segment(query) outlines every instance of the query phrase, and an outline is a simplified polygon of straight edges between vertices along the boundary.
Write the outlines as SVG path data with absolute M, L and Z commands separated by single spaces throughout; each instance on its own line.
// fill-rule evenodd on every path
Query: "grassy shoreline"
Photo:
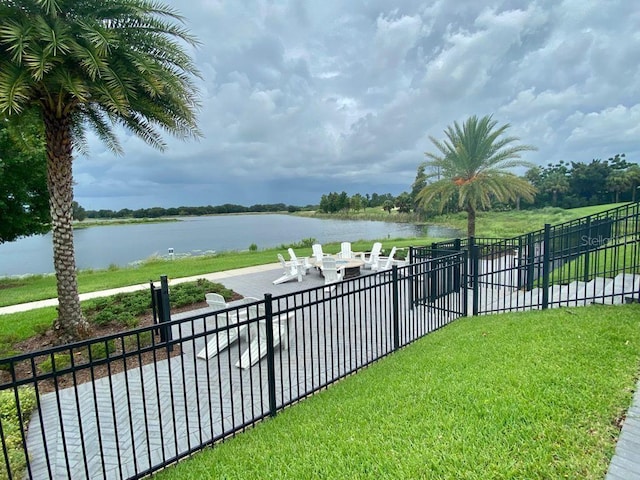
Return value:
M 83 270 L 78 273 L 78 284 L 80 293 L 84 293 L 144 283 L 165 274 L 172 278 L 185 277 L 277 262 L 276 253 L 286 254 L 286 246 L 282 245 L 278 247 L 251 252 L 228 251 L 219 253 L 214 256 L 204 256 L 190 257 L 173 260 L 159 259 L 149 259 L 134 267 L 115 267 L 102 270 Z M 510 237 L 543 227 L 545 223 L 559 223 L 605 210 L 616 206 L 612 204 L 566 210 L 555 208 L 499 212 L 479 212 L 478 217 L 477 229 L 478 236 L 497 237 Z M 0 278 L 0 306 L 6 306 L 56 297 L 55 278 L 51 275 L 16 278 Z M 406 247 L 413 245 L 425 245 L 442 239 L 424 237 L 397 239 L 380 239 L 385 249 L 389 249 L 393 246 Z M 449 226 L 464 230 L 466 225 L 466 213 L 439 216 L 429 220 L 430 224 Z M 368 251 L 374 240 L 353 240 L 353 251 Z M 365 211 L 357 214 L 344 215 L 329 218 L 343 218 L 353 220 L 363 220 L 370 212 Z M 311 247 L 300 248 L 294 244 L 298 256 L 311 256 Z M 339 243 L 333 243 L 324 245 L 325 251 L 333 254 L 339 250 Z M 391 221 L 399 221 L 394 213 L 390 214 L 381 210 L 379 217 L 387 218 Z

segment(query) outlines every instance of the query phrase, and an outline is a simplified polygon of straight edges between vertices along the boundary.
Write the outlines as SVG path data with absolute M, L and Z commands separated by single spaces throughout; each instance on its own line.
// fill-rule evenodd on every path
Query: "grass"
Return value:
M 321 393 L 280 413 L 277 417 L 157 474 L 157 479 L 242 479 L 246 478 L 279 479 L 320 478 L 343 479 L 401 479 L 408 478 L 469 479 L 548 478 L 602 479 L 613 453 L 618 420 L 629 405 L 638 371 L 640 355 L 640 305 L 598 306 L 463 319 L 423 339 Z
M 80 293 L 84 293 L 144 283 L 151 279 L 158 280 L 161 275 L 166 275 L 170 278 L 178 278 L 230 270 L 240 268 L 277 262 L 276 254 L 281 253 L 288 259 L 286 245 L 279 248 L 249 252 L 223 252 L 217 255 L 182 258 L 173 260 L 157 258 L 150 259 L 135 267 L 114 267 L 103 270 L 83 270 L 78 273 L 78 284 Z M 51 275 L 41 275 L 22 278 L 10 278 L 0 279 L 0 307 L 57 297 L 55 277 Z M 393 246 L 404 247 L 411 245 L 429 243 L 438 239 L 415 238 L 411 239 L 382 239 L 384 247 L 389 249 Z M 353 243 L 353 251 L 368 251 L 374 241 L 357 241 Z M 338 243 L 324 245 L 325 252 L 336 253 L 341 249 Z M 311 247 L 296 249 L 297 256 L 311 256 Z

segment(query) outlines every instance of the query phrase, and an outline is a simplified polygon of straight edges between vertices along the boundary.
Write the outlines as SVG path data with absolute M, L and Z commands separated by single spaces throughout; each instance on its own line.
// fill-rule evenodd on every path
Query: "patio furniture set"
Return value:
M 215 311 L 215 326 L 217 333 L 212 334 L 206 345 L 196 356 L 201 359 L 209 360 L 238 340 L 243 337 L 248 345 L 234 366 L 243 369 L 250 368 L 267 354 L 266 336 L 266 322 L 263 304 L 257 298 L 247 297 L 228 304 L 221 295 L 209 292 L 206 296 L 207 305 Z M 287 249 L 291 260 L 285 260 L 281 253 L 277 255 L 283 270 L 282 275 L 271 283 L 275 285 L 293 280 L 300 282 L 312 268 L 324 277 L 325 291 L 332 292 L 341 280 L 360 276 L 362 268 L 376 272 L 390 269 L 395 264 L 402 263 L 394 259 L 396 247 L 392 248 L 388 257 L 382 257 L 382 245 L 379 241 L 374 243 L 370 252 L 352 252 L 351 242 L 342 242 L 340 252 L 334 255 L 324 253 L 321 244 L 313 244 L 312 249 L 312 257 L 298 257 L 292 248 Z M 294 318 L 294 313 L 274 317 L 273 322 L 274 345 L 286 350 L 289 344 L 288 334 L 289 324 Z M 257 318 L 257 322 L 246 322 Z M 221 311 L 235 307 L 229 311 Z
M 351 242 L 342 242 L 340 252 L 334 255 L 324 253 L 321 244 L 313 244 L 312 249 L 312 256 L 299 258 L 292 248 L 287 249 L 291 260 L 286 261 L 282 255 L 278 253 L 278 258 L 283 268 L 282 276 L 273 281 L 274 285 L 297 279 L 299 283 L 310 269 L 314 268 L 323 276 L 328 289 L 334 289 L 336 284 L 342 280 L 359 276 L 362 268 L 375 272 L 390 269 L 398 261 L 393 259 L 397 249 L 393 247 L 388 257 L 382 257 L 382 245 L 379 241 L 374 243 L 370 252 L 352 252 Z

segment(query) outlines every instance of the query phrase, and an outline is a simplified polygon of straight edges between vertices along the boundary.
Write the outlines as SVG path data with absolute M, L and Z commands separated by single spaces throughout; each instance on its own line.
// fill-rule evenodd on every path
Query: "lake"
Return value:
M 235 215 L 192 217 L 181 217 L 179 222 L 102 226 L 79 229 L 74 232 L 77 268 L 82 269 L 102 269 L 114 265 L 123 266 L 154 256 L 168 256 L 168 248 L 173 248 L 176 256 L 197 255 L 212 251 L 247 250 L 253 242 L 261 249 L 297 242 L 306 238 L 313 238 L 322 243 L 404 237 L 431 236 L 456 236 L 456 231 L 436 226 L 424 227 L 411 224 L 391 223 L 379 221 L 358 221 L 319 219 L 280 214 L 261 215 Z M 27 238 L 0 245 L 0 276 L 49 273 L 53 272 L 51 233 Z

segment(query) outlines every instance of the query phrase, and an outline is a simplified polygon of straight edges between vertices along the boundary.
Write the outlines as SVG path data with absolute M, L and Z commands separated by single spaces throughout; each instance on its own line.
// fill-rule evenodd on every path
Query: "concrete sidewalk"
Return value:
M 264 272 L 281 268 L 280 263 L 274 263 L 218 272 L 187 277 L 178 278 L 169 280 L 169 285 L 174 285 L 186 282 L 195 281 L 202 278 L 214 282 L 219 282 L 225 279 L 238 276 L 254 273 Z M 0 315 L 21 312 L 44 307 L 57 306 L 58 302 L 57 298 L 43 300 L 26 303 L 0 307 Z M 80 294 L 80 301 L 114 295 L 119 293 L 136 291 L 149 289 L 149 282 L 141 284 L 128 286 Z

